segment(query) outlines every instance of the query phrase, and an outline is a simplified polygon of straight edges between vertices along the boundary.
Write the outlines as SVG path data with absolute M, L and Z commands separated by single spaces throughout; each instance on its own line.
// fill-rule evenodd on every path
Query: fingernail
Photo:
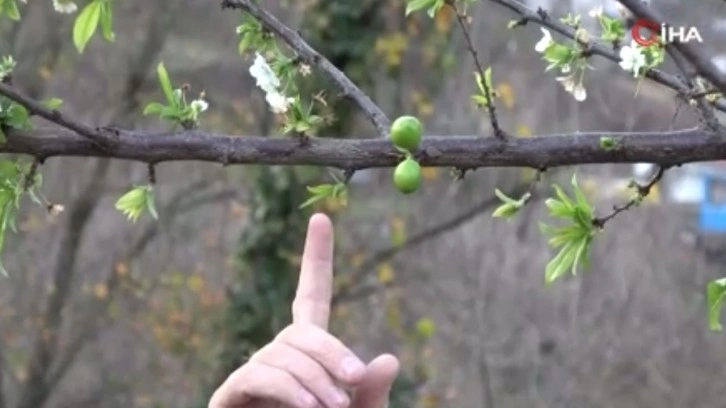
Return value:
M 300 406 L 302 407 L 309 408 L 316 407 L 318 406 L 316 398 L 307 392 L 302 392 L 299 396 Z
M 343 361 L 343 370 L 346 376 L 351 377 L 356 377 L 363 374 L 365 367 L 361 361 L 354 357 L 346 357 Z
M 347 395 L 341 391 L 337 389 L 333 389 L 331 392 L 331 401 L 335 407 L 347 407 L 349 403 L 349 400 Z

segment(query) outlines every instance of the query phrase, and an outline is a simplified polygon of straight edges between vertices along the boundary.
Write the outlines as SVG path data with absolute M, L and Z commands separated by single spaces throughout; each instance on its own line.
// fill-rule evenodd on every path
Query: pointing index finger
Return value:
M 328 326 L 332 298 L 333 278 L 333 231 L 331 219 L 322 214 L 315 214 L 310 218 L 302 260 L 301 269 L 297 291 L 292 306 L 293 322 L 311 324 L 327 330 Z

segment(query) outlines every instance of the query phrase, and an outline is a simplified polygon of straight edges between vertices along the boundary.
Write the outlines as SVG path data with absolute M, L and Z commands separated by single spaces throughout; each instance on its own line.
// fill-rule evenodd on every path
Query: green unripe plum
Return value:
M 410 194 L 418 190 L 421 184 L 422 175 L 421 174 L 421 168 L 418 162 L 414 159 L 408 158 L 398 164 L 395 169 L 393 179 L 398 190 L 405 194 Z
M 394 121 L 391 127 L 390 137 L 393 143 L 398 147 L 412 152 L 413 151 L 417 150 L 421 142 L 423 131 L 423 127 L 420 121 L 415 116 L 401 116 Z

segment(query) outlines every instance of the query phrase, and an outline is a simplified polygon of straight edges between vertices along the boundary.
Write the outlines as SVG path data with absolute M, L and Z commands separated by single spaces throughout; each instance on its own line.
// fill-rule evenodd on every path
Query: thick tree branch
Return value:
M 0 147 L 0 153 L 17 153 L 30 155 L 43 159 L 55 156 L 84 156 L 107 157 L 153 163 L 169 161 L 206 161 L 227 164 L 298 165 L 328 166 L 343 169 L 358 169 L 396 166 L 401 159 L 401 155 L 388 140 L 376 139 L 347 140 L 314 138 L 304 145 L 291 138 L 240 137 L 210 133 L 197 130 L 173 133 L 151 133 L 119 130 L 116 146 L 112 150 L 99 149 L 88 139 L 64 130 L 50 130 L 39 134 L 14 132 L 8 135 L 8 142 Z M 675 131 L 643 132 L 589 132 L 540 136 L 524 139 L 511 139 L 506 145 L 495 139 L 475 136 L 427 136 L 423 140 L 418 157 L 422 166 L 471 168 L 488 167 L 529 167 L 540 169 L 580 164 L 631 163 L 645 162 L 666 165 L 678 165 L 691 162 L 726 160 L 726 139 L 723 128 L 717 133 L 699 127 Z M 601 137 L 611 138 L 617 146 L 607 149 L 601 146 Z
M 695 68 L 697 72 L 709 81 L 724 94 L 726 94 L 726 76 L 711 61 L 690 43 L 677 41 L 667 45 L 673 47 L 679 51 Z M 637 17 L 661 24 L 665 21 L 644 2 L 637 0 L 617 0 Z
M 301 37 L 299 33 L 286 26 L 273 15 L 251 0 L 222 0 L 222 8 L 242 9 L 258 19 L 266 29 L 274 33 L 302 58 L 309 64 L 318 68 L 327 74 L 336 84 L 342 90 L 343 94 L 354 101 L 373 124 L 381 137 L 389 134 L 390 121 L 382 110 L 342 72 L 327 59 L 313 48 Z
M 495 3 L 501 5 L 519 15 L 523 24 L 530 21 L 553 30 L 564 36 L 574 40 L 576 32 L 574 28 L 568 26 L 556 19 L 551 18 L 544 10 L 540 9 L 536 11 L 523 4 L 516 0 L 489 0 Z M 685 96 L 689 95 L 691 90 L 687 87 L 685 83 L 675 76 L 657 69 L 652 69 L 647 72 L 645 76 L 654 81 L 674 90 L 680 94 Z M 600 56 L 617 63 L 621 61 L 619 55 L 610 47 L 592 40 L 589 44 L 589 51 L 594 55 Z M 719 110 L 726 112 L 726 102 L 723 98 L 712 103 Z

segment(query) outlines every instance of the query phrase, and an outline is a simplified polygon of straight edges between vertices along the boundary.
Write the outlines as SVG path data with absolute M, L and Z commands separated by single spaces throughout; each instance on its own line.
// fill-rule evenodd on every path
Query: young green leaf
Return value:
M 167 71 L 162 61 L 161 63 L 158 64 L 157 71 L 158 78 L 162 89 L 169 105 L 174 106 L 179 106 L 175 102 L 176 100 L 169 76 Z
M 115 40 L 115 34 L 113 31 L 113 13 L 111 3 L 112 2 L 108 0 L 104 0 L 102 5 L 100 22 L 101 22 L 103 36 L 107 41 L 112 42 Z
M 155 208 L 153 190 L 150 185 L 144 186 L 136 187 L 125 194 L 115 203 L 115 208 L 127 216 L 128 219 L 135 223 L 142 214 L 144 210 L 148 210 L 153 217 L 157 220 L 158 216 Z
M 722 331 L 723 329 L 720 319 L 722 307 L 726 298 L 726 278 L 721 278 L 708 283 L 707 288 L 707 300 L 709 320 L 709 326 L 712 331 Z
M 5 0 L 4 4 L 1 0 L 0 5 L 4 5 L 4 10 L 9 19 L 16 21 L 20 21 L 20 13 L 17 5 L 16 0 Z M 2 11 L 2 7 L 0 7 L 0 11 Z
M 161 114 L 162 112 L 166 107 L 160 103 L 156 102 L 152 102 L 148 104 L 147 104 L 145 108 L 144 107 L 143 115 L 157 114 Z
M 102 7 L 103 7 L 103 0 L 93 0 L 92 2 L 85 6 L 75 21 L 73 29 L 73 41 L 79 53 L 81 54 L 97 29 L 100 20 Z
M 59 109 L 62 105 L 64 101 L 58 98 L 51 98 L 45 101 L 44 100 L 44 104 L 48 109 L 55 110 Z
M 436 0 L 410 0 L 407 4 L 405 12 L 405 15 L 408 16 L 412 13 L 416 11 L 421 10 L 433 6 Z

